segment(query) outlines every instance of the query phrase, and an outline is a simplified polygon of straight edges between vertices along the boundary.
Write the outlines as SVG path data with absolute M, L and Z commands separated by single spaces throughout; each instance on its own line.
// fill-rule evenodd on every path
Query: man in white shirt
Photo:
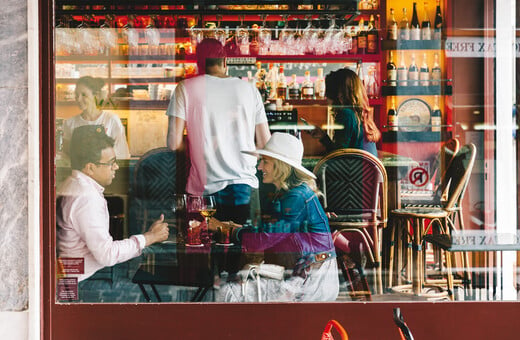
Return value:
M 183 148 L 183 134 L 185 126 L 187 131 L 187 152 L 190 158 L 191 165 L 186 187 L 187 192 L 194 195 L 209 194 L 216 196 L 217 204 L 217 218 L 223 220 L 232 220 L 241 224 L 251 217 L 251 210 L 258 210 L 258 180 L 256 176 L 257 158 L 240 152 L 262 148 L 270 137 L 270 133 L 262 100 L 259 91 L 252 85 L 235 77 L 227 77 L 226 55 L 222 45 L 217 39 L 204 39 L 197 47 L 197 60 L 199 76 L 184 80 L 178 84 L 172 97 L 166 114 L 169 116 L 168 137 L 167 142 L 169 149 L 176 150 Z
M 111 266 L 128 260 L 140 255 L 145 246 L 168 239 L 168 226 L 162 215 L 159 220 L 155 221 L 147 232 L 122 240 L 114 241 L 109 233 L 109 213 L 106 200 L 103 195 L 104 187 L 111 184 L 118 167 L 114 149 L 114 139 L 106 135 L 104 127 L 100 125 L 87 125 L 76 128 L 73 133 L 70 146 L 72 174 L 65 180 L 57 194 L 56 218 L 57 222 L 57 249 L 59 257 L 67 258 L 84 258 L 84 274 L 78 275 L 78 281 L 85 280 L 104 267 Z

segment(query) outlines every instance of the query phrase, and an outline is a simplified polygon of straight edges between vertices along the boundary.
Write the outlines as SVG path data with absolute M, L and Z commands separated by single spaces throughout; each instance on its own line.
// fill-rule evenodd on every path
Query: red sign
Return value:
M 57 299 L 61 301 L 67 300 L 65 301 L 77 300 L 79 299 L 78 292 L 78 280 L 75 276 L 70 278 L 59 278 L 57 281 Z
M 61 271 L 60 274 L 84 274 L 84 258 L 58 258 L 58 267 Z
M 409 180 L 414 186 L 421 187 L 427 184 L 429 179 L 428 171 L 426 169 L 419 167 L 415 167 L 410 170 L 409 175 Z

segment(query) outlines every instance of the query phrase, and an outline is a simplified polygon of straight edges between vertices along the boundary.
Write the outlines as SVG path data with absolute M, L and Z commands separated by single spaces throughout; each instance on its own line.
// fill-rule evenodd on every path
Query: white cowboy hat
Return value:
M 258 149 L 255 151 L 241 151 L 244 153 L 256 156 L 263 155 L 277 159 L 291 166 L 295 169 L 315 179 L 316 177 L 313 173 L 302 166 L 303 150 L 303 144 L 299 139 L 292 135 L 287 133 L 275 132 L 266 144 L 263 149 Z

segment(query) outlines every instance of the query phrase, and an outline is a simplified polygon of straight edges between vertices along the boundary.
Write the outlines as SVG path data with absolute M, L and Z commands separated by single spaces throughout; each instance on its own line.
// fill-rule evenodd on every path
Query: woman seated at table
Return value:
M 380 139 L 381 135 L 373 119 L 373 108 L 369 107 L 368 97 L 364 87 L 360 79 L 355 72 L 347 68 L 342 68 L 327 75 L 325 80 L 326 86 L 326 95 L 329 105 L 334 105 L 334 118 L 335 124 L 343 127 L 334 131 L 334 138 L 332 141 L 329 137 L 321 128 L 317 127 L 309 133 L 314 137 L 318 139 L 325 147 L 328 152 L 342 148 L 352 148 L 365 150 L 377 157 L 377 151 L 375 143 Z
M 263 149 L 245 153 L 261 156 L 258 168 L 263 173 L 263 183 L 273 183 L 277 191 L 272 198 L 270 211 L 264 212 L 263 217 L 268 214 L 268 220 L 263 220 L 259 232 L 255 227 L 241 226 L 212 219 L 210 223 L 210 229 L 230 228 L 233 241 L 242 243 L 242 248 L 245 253 L 264 253 L 267 260 L 268 254 L 291 258 L 293 263 L 284 263 L 287 269 L 292 269 L 291 275 L 280 280 L 261 277 L 259 287 L 256 280 L 247 279 L 248 271 L 242 271 L 243 275 L 238 277 L 238 281 L 223 283 L 216 300 L 232 302 L 258 301 L 259 289 L 262 301 L 332 301 L 337 298 L 339 286 L 336 257 L 327 218 L 318 199 L 314 174 L 302 166 L 303 146 L 300 140 L 288 133 L 274 133 Z

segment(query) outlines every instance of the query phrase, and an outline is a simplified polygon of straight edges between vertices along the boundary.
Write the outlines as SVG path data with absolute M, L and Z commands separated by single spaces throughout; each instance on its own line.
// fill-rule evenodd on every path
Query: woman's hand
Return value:
M 324 137 L 326 134 L 320 127 L 316 126 L 315 127 L 313 130 L 304 130 L 307 131 L 313 138 L 317 139 L 320 139 Z

